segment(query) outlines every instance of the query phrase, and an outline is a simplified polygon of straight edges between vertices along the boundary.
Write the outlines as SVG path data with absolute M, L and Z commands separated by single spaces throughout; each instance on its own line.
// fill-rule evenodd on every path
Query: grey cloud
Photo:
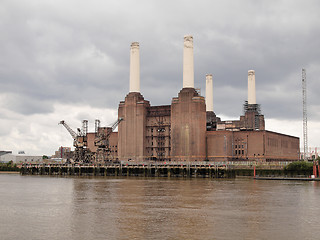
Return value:
M 274 117 L 299 119 L 301 113 L 289 104 L 297 106 L 300 102 L 296 94 L 300 92 L 300 68 L 312 66 L 316 69 L 307 77 L 314 78 L 319 71 L 319 49 L 318 39 L 320 34 L 318 17 L 319 3 L 313 0 L 303 4 L 298 1 L 273 1 L 259 3 L 252 1 L 243 1 L 238 3 L 233 1 L 216 2 L 204 1 L 194 4 L 184 1 L 171 1 L 159 2 L 143 1 L 138 3 L 111 1 L 98 5 L 93 3 L 73 1 L 66 3 L 45 1 L 41 3 L 34 1 L 27 3 L 20 1 L 5 1 L 0 49 L 4 51 L 0 71 L 1 87 L 0 92 L 21 93 L 28 99 L 28 107 L 15 103 L 14 109 L 24 114 L 51 111 L 53 102 L 73 104 L 87 104 L 101 108 L 117 108 L 119 100 L 123 100 L 128 91 L 129 65 L 129 46 L 132 41 L 140 41 L 142 94 L 153 104 L 170 104 L 171 98 L 177 95 L 182 85 L 182 47 L 183 35 L 191 33 L 194 37 L 195 63 L 195 84 L 205 92 L 205 73 L 212 73 L 214 77 L 215 107 L 218 112 L 233 116 L 242 112 L 242 103 L 246 100 L 247 74 L 248 69 L 256 69 L 256 75 L 258 100 L 265 114 Z M 316 89 L 320 89 L 320 83 L 313 83 L 309 95 L 316 96 Z M 275 93 L 271 99 L 269 92 Z M 77 8 L 72 7 L 76 2 Z
M 172 97 L 177 96 L 182 87 L 183 35 L 190 34 L 194 35 L 195 86 L 200 87 L 203 96 L 205 92 L 205 74 L 212 73 L 214 81 L 214 109 L 217 114 L 237 119 L 242 113 L 242 106 L 247 97 L 247 70 L 254 69 L 256 73 L 257 102 L 261 104 L 263 114 L 268 118 L 296 122 L 302 119 L 301 68 L 307 68 L 308 90 L 308 118 L 315 122 L 320 121 L 319 108 L 320 71 L 319 18 L 320 2 L 316 0 L 302 1 L 297 0 L 257 1 L 253 0 L 235 1 L 171 1 L 167 0 L 159 1 L 142 0 L 137 2 L 112 0 L 108 1 L 48 0 L 2 0 L 0 8 L 0 96 L 1 100 L 0 127 L 0 135 L 5 140 L 5 148 L 33 149 L 50 154 L 61 144 L 72 144 L 72 141 L 63 128 L 59 136 L 57 122 L 64 119 L 73 127 L 81 127 L 81 120 L 88 119 L 90 128 L 94 125 L 94 119 L 100 118 L 105 126 L 115 121 L 118 102 L 124 99 L 129 89 L 129 58 L 130 42 L 140 41 L 141 70 L 141 92 L 152 105 L 170 104 Z M 48 141 L 44 146 L 39 139 Z M 19 141 L 24 146 L 16 146 Z M 26 141 L 26 136 L 32 136 Z
M 49 113 L 53 111 L 53 106 L 51 102 L 46 100 L 36 99 L 38 98 L 32 98 L 26 95 L 20 94 L 22 95 L 14 94 L 9 94 L 5 99 L 3 105 L 7 107 L 10 111 L 17 112 L 23 115 L 27 115 L 41 113 Z

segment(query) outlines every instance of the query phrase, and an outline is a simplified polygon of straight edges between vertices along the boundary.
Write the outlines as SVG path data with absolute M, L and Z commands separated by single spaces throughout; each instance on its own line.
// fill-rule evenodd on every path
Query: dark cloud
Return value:
M 6 97 L 2 103 L 10 111 L 19 113 L 23 115 L 29 115 L 41 113 L 49 113 L 53 111 L 53 106 L 51 102 L 47 100 L 45 100 L 37 99 L 35 95 L 32 99 L 30 96 L 22 94 L 9 94 L 7 98 Z
M 237 118 L 242 112 L 242 105 L 247 97 L 247 71 L 253 68 L 256 72 L 257 102 L 261 104 L 264 115 L 271 118 L 301 120 L 301 68 L 307 68 L 309 116 L 316 121 L 320 120 L 318 112 L 320 82 L 316 80 L 320 73 L 320 48 L 318 40 L 320 36 L 319 1 L 311 0 L 306 2 L 285 0 L 279 1 L 200 1 L 196 3 L 187 1 L 152 1 L 146 0 L 137 2 L 127 1 L 78 1 L 3 0 L 0 9 L 0 29 L 2 33 L 0 37 L 0 96 L 6 96 L 7 101 L 3 108 L 24 115 L 53 113 L 55 104 L 79 105 L 84 104 L 102 110 L 106 108 L 117 109 L 119 101 L 123 100 L 129 89 L 129 57 L 130 43 L 134 41 L 140 42 L 141 69 L 141 92 L 153 105 L 170 104 L 172 97 L 177 96 L 182 86 L 183 35 L 190 34 L 194 35 L 195 84 L 205 95 L 205 74 L 212 73 L 214 80 L 214 108 L 217 113 Z

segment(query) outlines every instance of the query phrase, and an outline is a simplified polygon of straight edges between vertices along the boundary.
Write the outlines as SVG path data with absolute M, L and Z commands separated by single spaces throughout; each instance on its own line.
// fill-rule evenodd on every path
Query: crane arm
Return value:
M 112 128 L 111 126 L 112 131 L 108 132 L 107 136 L 109 136 L 115 129 L 123 119 L 123 118 L 120 117 L 114 124 L 113 122 Z
M 123 119 L 123 118 L 120 117 L 112 126 L 112 131 L 116 130 L 115 129 Z
M 62 124 L 67 130 L 70 134 L 74 140 L 77 140 L 78 135 L 77 135 L 75 131 L 72 130 L 64 120 L 63 120 L 58 124 Z

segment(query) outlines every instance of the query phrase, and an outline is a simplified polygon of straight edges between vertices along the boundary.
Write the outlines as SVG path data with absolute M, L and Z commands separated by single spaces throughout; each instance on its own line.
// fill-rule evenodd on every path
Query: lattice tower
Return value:
M 303 133 L 304 151 L 304 160 L 307 160 L 308 154 L 308 140 L 307 121 L 307 87 L 306 70 L 304 69 L 302 69 L 302 86 L 303 104 Z

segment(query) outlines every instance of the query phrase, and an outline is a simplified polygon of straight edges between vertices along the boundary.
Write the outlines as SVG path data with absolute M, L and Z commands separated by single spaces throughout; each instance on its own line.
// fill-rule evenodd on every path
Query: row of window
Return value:
M 243 143 L 242 145 L 235 145 L 236 150 L 238 148 L 244 148 L 244 147 Z
M 235 155 L 244 155 L 244 150 L 235 150 Z

